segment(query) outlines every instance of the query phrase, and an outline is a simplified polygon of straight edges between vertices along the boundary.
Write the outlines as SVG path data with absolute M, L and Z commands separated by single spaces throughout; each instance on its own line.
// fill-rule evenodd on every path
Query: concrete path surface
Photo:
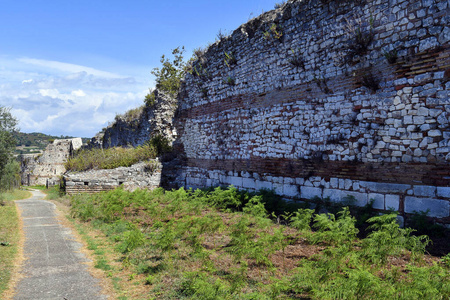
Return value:
M 16 201 L 23 224 L 23 228 L 25 236 L 24 251 L 25 262 L 21 272 L 22 277 L 15 288 L 14 300 L 31 299 L 35 300 L 46 299 L 70 300 L 81 299 L 108 299 L 105 295 L 100 294 L 101 288 L 97 285 L 99 281 L 90 275 L 86 266 L 87 258 L 79 250 L 82 245 L 76 241 L 69 228 L 65 227 L 58 221 L 54 204 L 48 201 L 42 200 L 46 195 L 34 189 L 33 196 L 29 199 Z

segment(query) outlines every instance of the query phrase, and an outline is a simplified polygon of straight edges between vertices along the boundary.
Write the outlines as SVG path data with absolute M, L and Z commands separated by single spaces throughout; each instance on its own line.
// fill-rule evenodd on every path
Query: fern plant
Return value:
M 314 210 L 310 209 L 298 209 L 297 211 L 293 213 L 293 215 L 289 217 L 290 225 L 291 226 L 299 230 L 299 231 L 306 232 L 311 230 L 310 224 L 314 211 Z
M 366 256 L 374 263 L 386 262 L 388 256 L 393 255 L 399 255 L 406 249 L 411 251 L 413 255 L 419 255 L 424 253 L 426 247 L 430 241 L 428 237 L 424 235 L 420 236 L 414 236 L 410 234 L 415 231 L 410 228 L 401 228 L 397 222 L 397 214 L 393 213 L 372 217 L 366 221 L 371 224 L 368 229 L 373 230 L 363 241 L 363 250 Z
M 317 231 L 311 238 L 312 243 L 340 244 L 348 243 L 354 241 L 359 230 L 355 227 L 356 219 L 350 215 L 349 207 L 344 207 L 342 211 L 338 212 L 338 217 L 336 218 L 334 214 L 319 214 L 314 217 L 314 222 L 313 227 L 317 229 Z

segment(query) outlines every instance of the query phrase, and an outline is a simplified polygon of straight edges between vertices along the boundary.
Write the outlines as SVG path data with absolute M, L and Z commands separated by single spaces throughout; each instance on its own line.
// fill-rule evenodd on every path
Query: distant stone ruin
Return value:
M 65 173 L 66 171 L 64 164 L 74 151 L 81 148 L 82 144 L 82 138 L 75 138 L 73 139 L 58 139 L 48 145 L 42 154 L 32 155 L 23 155 L 21 162 L 21 183 L 26 186 L 41 185 L 51 186 L 59 184 L 61 175 Z

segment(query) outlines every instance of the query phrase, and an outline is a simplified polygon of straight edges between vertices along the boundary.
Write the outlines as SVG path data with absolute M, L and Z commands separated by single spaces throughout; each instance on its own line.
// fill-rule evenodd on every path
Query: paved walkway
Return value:
M 32 191 L 33 195 L 30 199 L 16 201 L 19 207 L 20 214 L 24 225 L 25 240 L 24 251 L 25 261 L 22 271 L 23 277 L 16 286 L 14 300 L 31 299 L 35 300 L 46 299 L 70 300 L 81 299 L 107 299 L 105 295 L 100 295 L 100 288 L 97 284 L 98 280 L 94 278 L 88 273 L 87 266 L 82 263 L 88 260 L 79 250 L 82 246 L 75 239 L 69 228 L 63 226 L 56 217 L 54 204 L 43 199 L 45 195 L 39 191 Z

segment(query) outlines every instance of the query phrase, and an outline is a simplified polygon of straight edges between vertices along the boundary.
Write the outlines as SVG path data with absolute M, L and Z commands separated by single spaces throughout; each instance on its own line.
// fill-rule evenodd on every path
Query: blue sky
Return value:
M 219 30 L 230 32 L 250 19 L 273 8 L 276 0 L 178 1 L 111 0 L 107 1 L 91 0 L 64 1 L 44 0 L 2 0 L 0 4 L 0 80 L 0 106 L 12 107 L 11 113 L 19 120 L 20 130 L 24 132 L 42 132 L 47 134 L 91 137 L 113 120 L 116 114 L 141 105 L 145 95 L 154 84 L 150 71 L 155 67 L 159 67 L 159 61 L 162 54 L 170 54 L 171 50 L 179 46 L 185 46 L 187 59 L 195 48 L 202 47 L 215 40 Z

